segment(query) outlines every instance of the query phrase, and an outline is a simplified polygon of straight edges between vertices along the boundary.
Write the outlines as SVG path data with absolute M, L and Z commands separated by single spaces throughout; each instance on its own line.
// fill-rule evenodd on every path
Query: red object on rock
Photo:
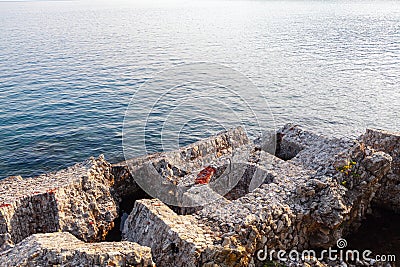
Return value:
M 2 203 L 1 205 L 0 203 L 0 208 L 7 207 L 11 207 L 11 204 L 6 203 Z
M 215 174 L 216 170 L 216 169 L 210 166 L 209 166 L 204 169 L 198 174 L 196 179 L 195 180 L 195 184 L 208 184 L 210 181 L 213 175 Z
M 57 189 L 58 188 L 52 188 L 54 189 L 50 189 L 46 191 L 47 193 L 51 195 L 54 194 L 55 194 L 55 193 Z

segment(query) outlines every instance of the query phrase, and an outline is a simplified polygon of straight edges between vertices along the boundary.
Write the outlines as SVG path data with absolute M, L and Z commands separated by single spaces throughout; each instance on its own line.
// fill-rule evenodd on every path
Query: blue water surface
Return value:
M 159 71 L 181 64 L 202 61 L 219 63 L 239 71 L 251 79 L 265 95 L 273 115 L 271 125 L 279 126 L 290 121 L 303 124 L 306 128 L 331 135 L 356 135 L 369 126 L 400 131 L 400 4 L 396 1 L 130 1 L 123 2 L 36 1 L 32 2 L 0 2 L 0 179 L 12 175 L 32 176 L 55 170 L 103 153 L 110 162 L 117 162 L 124 159 L 121 139 L 124 114 L 133 95 L 143 83 L 156 76 Z M 210 121 L 208 116 L 197 116 L 183 128 L 179 144 L 183 145 L 221 130 L 220 121 L 234 122 L 229 116 L 219 114 L 210 109 L 201 111 L 213 115 L 216 121 Z M 152 90 L 149 94 L 160 94 L 161 88 Z M 153 123 L 157 124 L 157 116 L 153 115 Z M 193 114 L 203 114 L 194 109 Z M 160 150 L 155 143 L 154 151 Z

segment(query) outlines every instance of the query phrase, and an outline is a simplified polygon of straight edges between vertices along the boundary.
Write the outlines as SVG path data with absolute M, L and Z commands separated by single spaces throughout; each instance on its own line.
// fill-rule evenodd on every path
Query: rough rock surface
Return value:
M 390 172 L 386 175 L 384 177 L 381 181 L 382 185 L 378 191 L 374 200 L 376 204 L 387 209 L 400 213 L 400 132 L 390 132 L 382 130 L 367 129 L 366 133 L 360 138 L 368 145 L 377 150 L 383 151 L 390 155 L 393 159 Z
M 205 224 L 200 224 L 196 218 L 190 215 L 182 216 L 177 214 L 159 200 L 141 200 L 137 202 L 133 211 L 125 223 L 124 236 L 124 240 L 132 241 L 137 240 L 144 244 L 148 244 L 152 249 L 152 254 L 157 255 L 156 262 L 159 266 L 246 266 L 245 255 L 247 254 L 245 250 L 221 246 L 215 243 L 215 236 L 211 229 Z M 154 236 L 154 229 L 158 234 Z
M 342 138 L 341 139 L 335 138 L 330 138 L 307 131 L 296 125 L 292 124 L 287 124 L 277 132 L 277 149 L 276 156 L 284 160 L 289 160 L 291 163 L 313 171 L 323 171 L 325 167 L 332 164 L 332 162 L 337 155 L 347 150 L 354 145 L 354 140 Z
M 58 233 L 38 234 L 33 235 L 25 239 L 14 247 L 4 252 L 0 253 L 0 258 L 1 266 L 18 266 L 22 267 L 51 266 L 121 266 L 149 267 L 154 266 L 152 261 L 150 248 L 141 246 L 135 243 L 129 242 L 84 243 L 69 233 L 63 232 Z
M 112 173 L 114 177 L 115 182 L 113 186 L 113 194 L 117 200 L 121 201 L 122 198 L 134 195 L 136 193 L 142 194 L 143 191 L 133 178 L 129 170 L 128 165 L 133 166 L 139 166 L 142 164 L 160 156 L 160 153 L 156 153 L 154 154 L 136 158 L 126 161 L 118 163 L 112 165 Z
M 96 241 L 103 240 L 108 231 L 113 227 L 113 222 L 117 215 L 117 207 L 110 190 L 114 180 L 110 172 L 112 168 L 101 155 L 97 160 L 93 158 L 83 163 L 75 165 L 67 169 L 33 178 L 11 177 L 0 181 L 0 249 L 6 249 L 21 241 L 32 234 L 60 231 L 66 231 L 85 241 Z
M 162 259 L 169 255 L 175 255 L 168 266 L 186 266 L 188 258 L 196 265 L 213 266 L 245 266 L 255 262 L 254 253 L 265 246 L 272 249 L 289 249 L 326 248 L 335 245 L 338 239 L 358 227 L 369 207 L 371 200 L 380 186 L 379 181 L 389 172 L 392 159 L 390 155 L 373 149 L 360 142 L 353 140 L 329 139 L 315 135 L 293 125 L 287 125 L 278 132 L 278 154 L 282 159 L 256 148 L 249 154 L 247 166 L 240 165 L 231 167 L 245 169 L 238 184 L 245 180 L 247 185 L 251 184 L 253 179 L 265 181 L 262 185 L 242 193 L 234 193 L 230 192 L 218 201 L 207 205 L 192 215 L 180 216 L 173 212 L 160 202 L 142 201 L 138 202 L 125 224 L 123 234 L 125 239 L 153 247 L 154 259 Z M 189 157 L 185 163 L 189 166 L 219 165 L 219 159 L 206 157 L 203 163 L 201 154 L 195 157 Z M 180 254 L 179 249 L 174 251 L 176 244 L 184 244 L 185 251 L 192 247 L 191 253 Z M 180 174 L 179 181 L 190 175 L 181 164 L 178 169 L 186 171 Z M 236 146 L 237 151 L 247 150 L 247 145 Z M 192 233 L 198 233 L 199 239 L 194 243 Z M 206 193 L 210 191 L 210 186 L 202 185 Z M 178 226 L 187 220 L 190 226 Z M 234 149 L 231 154 L 241 154 Z M 174 167 L 172 159 L 169 164 Z M 177 181 L 170 178 L 171 183 Z M 209 245 L 211 238 L 213 245 Z
M 241 153 L 249 153 L 242 151 L 245 146 L 249 151 L 251 142 L 248 138 L 243 128 L 239 127 L 202 140 L 182 148 L 178 150 L 164 153 L 158 153 L 147 156 L 137 158 L 113 165 L 113 173 L 116 181 L 115 186 L 116 196 L 120 199 L 135 192 L 139 193 L 142 189 L 136 182 L 142 178 L 147 181 L 149 176 L 148 169 L 156 171 L 162 178 L 162 188 L 158 188 L 153 184 L 151 190 L 156 191 L 169 185 L 176 186 L 189 186 L 194 185 L 194 181 L 197 174 L 205 167 L 212 164 L 218 169 L 218 173 L 223 172 L 232 158 L 239 158 Z M 171 202 L 174 202 L 176 196 L 171 196 Z M 237 153 L 234 156 L 233 152 Z
M 212 245 L 213 241 L 205 231 L 197 225 L 199 223 L 191 216 L 180 216 L 175 213 L 168 207 L 159 200 L 141 200 L 136 202 L 133 212 L 129 215 L 124 231 L 124 239 L 132 241 L 137 240 L 142 244 L 151 247 L 153 255 L 157 255 L 158 259 L 157 264 L 160 266 L 197 266 L 199 256 L 207 247 Z M 158 234 L 154 234 L 156 231 Z
M 130 160 L 111 166 L 102 158 L 92 159 L 59 172 L 32 178 L 11 177 L 0 182 L 0 252 L 0 261 L 7 265 L 38 266 L 51 264 L 65 266 L 124 266 L 151 266 L 150 249 L 157 266 L 264 266 L 256 257 L 257 251 L 265 248 L 277 250 L 299 250 L 334 247 L 337 240 L 358 228 L 368 210 L 373 199 L 377 204 L 399 211 L 399 134 L 370 130 L 358 140 L 328 138 L 314 134 L 292 124 L 288 124 L 278 131 L 276 135 L 266 134 L 256 143 L 250 142 L 242 128 L 237 128 L 203 140 L 175 151 L 159 153 Z M 88 244 L 78 240 L 67 233 L 57 233 L 41 235 L 36 233 L 67 232 L 86 242 L 102 241 L 117 217 L 118 206 L 123 198 L 134 198 L 144 193 L 138 181 L 148 178 L 149 170 L 161 177 L 161 185 L 170 188 L 190 188 L 176 196 L 193 200 L 192 207 L 168 205 L 157 199 L 139 199 L 123 225 L 123 242 Z M 215 170 L 210 180 L 203 184 L 195 184 L 196 177 L 207 167 Z M 329 266 L 316 260 L 312 263 L 294 262 L 292 266 Z M 157 192 L 163 188 L 151 188 Z M 204 200 L 213 200 L 204 204 Z

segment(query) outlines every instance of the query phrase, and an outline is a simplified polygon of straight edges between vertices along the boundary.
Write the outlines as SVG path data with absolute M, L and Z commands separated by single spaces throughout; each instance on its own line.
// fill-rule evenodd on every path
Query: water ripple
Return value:
M 289 121 L 294 121 L 310 129 L 334 135 L 345 135 L 360 132 L 367 126 L 399 130 L 400 92 L 400 6 L 394 1 L 296 1 L 286 2 L 264 1 L 195 1 L 156 7 L 146 2 L 125 3 L 118 7 L 109 3 L 94 5 L 87 2 L 48 2 L 0 2 L 0 179 L 12 175 L 30 176 L 67 166 L 93 155 L 105 153 L 108 160 L 114 162 L 122 160 L 121 135 L 123 116 L 131 97 L 141 85 L 165 68 L 192 61 L 209 61 L 227 65 L 242 72 L 253 80 L 265 94 L 278 126 Z M 181 144 L 185 144 L 220 130 L 220 126 L 207 118 L 212 114 L 216 121 L 233 119 L 206 108 L 195 114 L 193 120 L 184 125 Z M 171 107 L 153 114 L 157 126 L 157 118 Z M 243 112 L 239 106 L 233 109 L 237 113 Z M 148 94 L 161 94 L 157 91 Z

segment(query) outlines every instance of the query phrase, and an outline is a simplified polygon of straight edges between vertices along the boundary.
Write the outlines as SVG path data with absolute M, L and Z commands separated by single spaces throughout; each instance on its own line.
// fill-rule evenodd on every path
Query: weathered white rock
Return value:
M 117 207 L 110 191 L 114 181 L 110 172 L 112 168 L 101 155 L 98 159 L 92 158 L 83 163 L 75 165 L 67 169 L 33 178 L 11 177 L 0 181 L 0 248 L 5 249 L 33 234 L 60 231 L 66 231 L 85 241 L 96 241 L 103 240 L 108 231 L 113 227 L 113 222 L 117 215 Z
M 239 250 L 232 247 L 218 245 L 214 246 L 215 236 L 207 226 L 198 222 L 192 215 L 178 215 L 163 203 L 158 200 L 141 200 L 136 202 L 134 209 L 126 221 L 123 233 L 123 239 L 134 242 L 136 241 L 151 247 L 153 256 L 158 266 L 215 266 L 211 264 L 218 266 L 245 266 L 247 263 L 247 253 L 243 250 Z
M 166 203 L 176 206 L 184 206 L 188 207 L 191 205 L 181 205 L 182 201 L 187 203 L 192 202 L 191 207 L 197 207 L 196 192 L 186 191 L 186 186 L 193 187 L 196 176 L 201 170 L 207 166 L 212 165 L 216 168 L 218 173 L 223 173 L 232 162 L 239 163 L 243 162 L 242 158 L 248 156 L 252 147 L 250 141 L 242 127 L 237 128 L 229 130 L 174 151 L 163 153 L 159 153 L 130 160 L 117 164 L 113 165 L 113 171 L 116 182 L 115 190 L 118 197 L 122 198 L 130 195 L 134 192 L 139 192 L 143 190 L 151 196 L 164 196 L 162 200 Z M 236 181 L 233 185 L 234 187 L 245 171 L 245 169 L 236 168 L 237 172 L 234 177 Z M 218 183 L 213 183 L 215 191 L 223 191 L 222 196 L 226 193 L 224 184 Z M 207 197 L 201 195 L 200 201 Z M 225 182 L 230 182 L 227 177 Z M 248 159 L 243 160 L 246 163 Z
M 212 241 L 210 237 L 205 236 L 205 232 L 201 228 L 197 226 L 197 222 L 190 216 L 179 216 L 159 200 L 141 200 L 136 202 L 133 210 L 126 221 L 123 232 L 123 239 L 134 242 L 138 241 L 140 244 L 151 247 L 153 255 L 157 255 L 156 263 L 161 266 L 197 266 L 199 256 L 205 249 L 208 245 L 212 245 Z
M 88 266 L 94 265 L 93 259 L 101 266 L 111 259 L 117 264 L 124 264 L 124 258 L 119 254 L 130 255 L 142 249 L 127 244 L 126 254 L 122 247 L 125 242 L 119 243 L 93 245 L 82 243 L 65 251 L 59 248 L 75 242 L 64 236 L 37 240 L 37 236 L 22 240 L 34 233 L 64 231 L 69 232 L 82 240 L 91 242 L 102 240 L 112 227 L 118 211 L 118 200 L 143 192 L 138 183 L 138 178 L 147 179 L 146 167 L 161 177 L 161 185 L 189 187 L 181 196 L 191 198 L 195 205 L 218 195 L 217 199 L 209 203 L 188 208 L 170 208 L 159 200 L 151 199 L 137 201 L 123 228 L 123 240 L 137 243 L 151 248 L 153 257 L 159 266 L 247 266 L 258 263 L 254 253 L 266 246 L 270 249 L 299 250 L 310 248 L 327 248 L 335 245 L 337 240 L 359 226 L 376 194 L 375 201 L 382 206 L 397 209 L 399 191 L 394 185 L 398 185 L 399 169 L 399 135 L 369 130 L 360 140 L 333 139 L 316 135 L 290 123 L 280 130 L 275 137 L 267 133 L 256 145 L 250 142 L 243 129 L 239 128 L 225 132 L 172 152 L 153 154 L 110 166 L 103 158 L 93 159 L 60 172 L 27 179 L 12 177 L 0 182 L 0 244 L 4 250 L 21 241 L 16 247 L 0 254 L 7 263 L 25 264 L 22 258 L 27 255 L 38 255 L 44 259 L 64 260 L 64 256 Z M 208 165 L 215 169 L 215 174 L 208 185 L 199 185 L 194 182 L 197 174 Z M 67 243 L 55 242 L 53 247 L 47 244 L 53 239 L 66 238 Z M 151 261 L 140 261 L 143 257 L 134 254 L 138 267 Z M 115 258 L 105 254 L 103 248 L 115 252 Z M 304 266 L 327 266 L 317 261 Z M 277 147 L 277 157 L 272 154 L 275 140 Z M 25 256 L 16 257 L 18 249 Z M 93 250 L 101 250 L 100 254 L 92 254 Z M 394 200 L 384 196 L 388 192 Z M 31 251 L 28 246 L 37 248 Z
M 305 130 L 299 126 L 292 124 L 288 124 L 277 131 L 277 151 L 276 156 L 284 160 L 290 160 L 291 163 L 301 166 L 306 169 L 309 169 L 315 171 L 323 169 L 327 166 L 331 165 L 335 161 L 335 157 L 342 152 L 347 150 L 354 145 L 354 140 L 347 139 L 329 138 L 325 136 L 316 134 Z
M 79 240 L 70 233 L 62 232 L 57 233 L 37 234 L 31 236 L 25 239 L 14 247 L 6 251 L 0 253 L 0 260 L 1 266 L 16 266 L 25 267 L 48 266 L 58 266 L 62 267 L 73 266 L 124 266 L 151 267 L 155 266 L 152 260 L 150 248 L 141 246 L 135 243 L 129 242 L 114 242 L 92 243 L 85 243 Z
M 374 150 L 357 141 L 323 138 L 303 130 L 297 126 L 287 125 L 281 131 L 279 152 L 286 161 L 256 148 L 251 151 L 245 171 L 239 184 L 249 186 L 254 178 L 263 183 L 257 188 L 240 190 L 234 189 L 226 195 L 231 201 L 223 198 L 216 202 L 208 204 L 191 216 L 178 216 L 161 203 L 152 205 L 147 202 L 139 202 L 125 223 L 124 238 L 152 247 L 156 243 L 185 243 L 184 247 L 202 247 L 202 250 L 182 255 L 177 253 L 170 262 L 181 267 L 185 262 L 223 266 L 246 266 L 255 260 L 254 253 L 265 245 L 271 249 L 296 249 L 300 250 L 312 247 L 326 248 L 334 245 L 339 238 L 358 227 L 366 212 L 383 176 L 389 172 L 392 159 L 388 154 Z M 205 248 L 201 244 L 187 243 L 186 236 L 190 236 L 189 240 L 197 240 L 187 232 L 199 228 L 191 233 L 198 233 L 201 242 L 206 232 L 213 243 Z M 153 248 L 153 258 L 165 258 L 169 252 L 166 244 L 164 250 L 158 246 Z M 196 167 L 208 164 L 218 167 L 218 160 L 201 162 L 202 157 L 194 157 Z M 179 162 L 179 169 L 185 171 L 180 180 L 190 175 L 183 162 L 170 160 L 173 169 L 173 163 Z M 190 226 L 182 228 L 177 227 L 182 220 L 190 222 Z M 248 146 L 242 145 L 235 149 L 242 150 Z M 190 260 L 184 257 L 190 254 Z M 240 169 L 244 166 L 236 165 Z

